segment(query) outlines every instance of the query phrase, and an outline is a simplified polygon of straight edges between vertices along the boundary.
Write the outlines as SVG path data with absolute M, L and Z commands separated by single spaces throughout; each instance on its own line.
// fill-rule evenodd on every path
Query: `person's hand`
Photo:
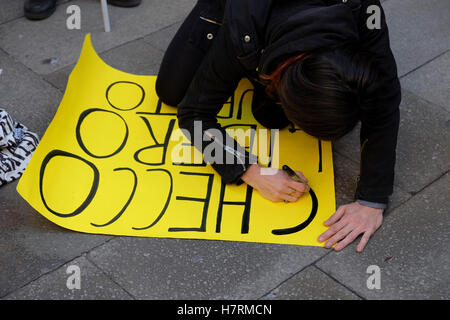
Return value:
M 305 184 L 296 181 L 289 177 L 287 173 L 282 170 L 262 167 L 257 164 L 252 164 L 243 175 L 241 179 L 255 189 L 265 198 L 275 202 L 285 201 L 296 202 L 305 192 L 309 192 L 309 187 Z M 299 170 L 295 172 L 306 181 L 308 181 Z
M 323 242 L 327 240 L 324 247 L 330 248 L 337 243 L 337 245 L 333 248 L 338 252 L 351 243 L 361 234 L 363 235 L 356 249 L 357 252 L 362 252 L 367 243 L 370 238 L 381 225 L 383 218 L 383 209 L 377 209 L 361 205 L 357 202 L 341 206 L 340 206 L 336 212 L 327 220 L 323 223 L 327 226 L 330 226 L 328 230 L 321 234 L 318 239 L 319 242 Z

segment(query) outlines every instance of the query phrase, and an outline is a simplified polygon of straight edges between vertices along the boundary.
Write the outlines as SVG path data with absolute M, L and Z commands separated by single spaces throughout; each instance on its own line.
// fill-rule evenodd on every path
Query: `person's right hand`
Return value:
M 252 164 L 243 175 L 241 179 L 255 189 L 265 198 L 275 202 L 283 201 L 296 202 L 304 193 L 309 192 L 309 186 L 305 184 L 298 182 L 291 178 L 290 178 L 288 174 L 282 170 L 261 167 L 259 164 Z M 303 178 L 307 183 L 307 180 L 300 171 L 296 171 L 296 174 Z M 277 170 L 269 175 L 267 170 Z

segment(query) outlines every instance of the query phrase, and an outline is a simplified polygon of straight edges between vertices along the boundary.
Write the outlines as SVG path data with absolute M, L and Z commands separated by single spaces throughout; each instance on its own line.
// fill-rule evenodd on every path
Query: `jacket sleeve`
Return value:
M 189 132 L 191 141 L 197 149 L 203 153 L 206 147 L 212 143 L 216 144 L 212 149 L 222 151 L 216 152 L 214 158 L 216 162 L 209 161 L 204 153 L 204 161 L 211 164 L 214 169 L 220 174 L 224 183 L 236 183 L 241 182 L 240 177 L 248 168 L 251 158 L 249 153 L 225 132 L 218 122 L 216 117 L 225 103 L 234 92 L 237 86 L 244 75 L 244 71 L 234 53 L 227 29 L 224 24 L 220 29 L 210 48 L 207 52 L 188 89 L 183 99 L 178 106 L 178 113 L 179 127 Z M 218 160 L 219 154 L 224 155 Z
M 397 137 L 399 125 L 399 106 L 401 99 L 401 90 L 397 72 L 396 63 L 390 47 L 388 29 L 383 8 L 378 0 L 367 0 L 362 2 L 361 14 L 359 19 L 360 41 L 361 49 L 374 57 L 378 69 L 379 77 L 376 87 L 372 88 L 369 99 L 365 99 L 362 107 L 360 139 L 361 143 L 360 175 L 357 186 L 355 197 L 360 200 L 386 204 L 393 191 L 394 175 L 396 156 Z M 381 15 L 381 28 L 369 29 L 367 25 L 367 20 L 374 12 L 366 10 L 373 5 L 377 6 Z

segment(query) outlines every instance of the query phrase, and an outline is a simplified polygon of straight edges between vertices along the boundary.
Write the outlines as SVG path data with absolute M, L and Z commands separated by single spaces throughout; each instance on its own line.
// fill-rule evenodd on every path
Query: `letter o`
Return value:
M 82 212 L 92 201 L 97 191 L 99 183 L 99 172 L 94 164 L 74 154 L 69 153 L 61 150 L 53 150 L 45 157 L 41 165 L 39 181 L 39 187 L 40 191 L 41 199 L 46 209 L 56 216 L 66 218 L 75 216 Z M 58 156 L 70 157 L 81 161 L 85 163 L 92 169 L 94 173 L 94 177 L 91 189 L 88 195 L 84 201 L 76 210 L 71 213 L 63 213 L 57 212 L 49 207 L 46 202 L 43 192 L 43 179 L 46 167 L 51 159 Z
M 82 148 L 85 153 L 92 157 L 97 158 L 106 158 L 111 157 L 119 153 L 125 146 L 127 142 L 129 131 L 126 121 L 120 115 L 115 112 L 107 110 L 97 108 L 93 108 L 84 111 L 80 116 L 76 128 L 76 138 L 80 147 Z M 125 125 L 126 131 L 124 139 L 122 143 L 117 150 L 112 153 L 108 155 L 96 155 L 89 151 L 83 142 L 80 131 L 81 125 L 84 120 L 87 116 L 94 112 L 105 112 L 114 114 L 118 116 L 122 120 Z
M 136 83 L 128 81 L 118 81 L 113 83 L 107 88 L 106 93 L 106 98 L 111 107 L 112 107 L 118 110 L 125 111 L 129 111 L 134 109 L 140 106 L 142 103 L 145 97 L 145 91 L 142 86 Z M 142 95 L 140 100 L 139 101 L 136 105 L 129 108 L 126 108 L 120 107 L 112 103 L 109 94 L 110 96 L 110 91 L 114 86 L 119 84 L 125 84 L 137 86 L 141 91 Z

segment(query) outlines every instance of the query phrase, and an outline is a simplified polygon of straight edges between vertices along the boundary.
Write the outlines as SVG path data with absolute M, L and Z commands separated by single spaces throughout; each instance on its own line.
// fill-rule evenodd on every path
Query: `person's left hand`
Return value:
M 337 251 L 341 250 L 356 239 L 360 234 L 364 234 L 356 249 L 357 252 L 362 252 L 367 243 L 370 238 L 381 225 L 383 218 L 383 209 L 377 209 L 361 205 L 357 201 L 349 204 L 341 206 L 338 209 L 329 219 L 324 222 L 325 226 L 330 226 L 328 230 L 323 233 L 319 236 L 318 241 L 321 242 L 328 240 L 325 244 L 325 248 L 330 248 L 337 243 L 337 245 L 333 248 Z

